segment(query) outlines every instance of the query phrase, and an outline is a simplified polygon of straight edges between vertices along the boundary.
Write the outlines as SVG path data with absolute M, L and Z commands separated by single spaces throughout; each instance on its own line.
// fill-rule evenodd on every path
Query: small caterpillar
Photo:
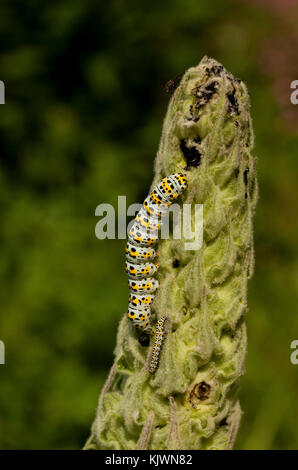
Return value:
M 159 358 L 160 351 L 164 337 L 164 323 L 166 319 L 166 317 L 161 317 L 163 318 L 159 319 L 156 325 L 154 344 L 153 345 L 151 357 L 149 367 L 149 372 L 153 374 L 156 370 L 158 366 Z
M 158 231 L 161 227 L 161 220 L 167 213 L 170 206 L 182 193 L 187 187 L 187 181 L 185 176 L 181 173 L 176 173 L 162 179 L 153 189 L 144 202 L 134 221 L 130 230 L 125 252 L 126 252 L 126 271 L 128 275 L 128 280 L 130 292 L 129 302 L 127 316 L 137 328 L 141 328 L 145 333 L 153 333 L 157 332 L 150 320 L 151 310 L 150 306 L 154 299 L 154 293 L 157 289 L 159 285 L 158 281 L 152 277 L 156 272 L 159 265 L 152 262 L 158 254 L 152 246 L 158 242 Z

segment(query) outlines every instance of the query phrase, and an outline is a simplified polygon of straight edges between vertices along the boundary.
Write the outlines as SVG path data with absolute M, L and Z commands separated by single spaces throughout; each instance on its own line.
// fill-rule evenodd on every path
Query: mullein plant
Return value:
M 119 325 L 114 363 L 100 395 L 96 416 L 85 449 L 164 450 L 232 449 L 240 422 L 241 410 L 237 395 L 239 378 L 243 374 L 247 343 L 246 327 L 243 316 L 247 309 L 247 280 L 252 276 L 254 265 L 253 232 L 253 219 L 257 198 L 256 160 L 251 154 L 254 140 L 250 112 L 249 93 L 244 83 L 225 70 L 223 66 L 211 58 L 204 57 L 198 66 L 189 69 L 173 92 L 164 122 L 160 145 L 156 159 L 153 186 L 164 176 L 183 171 L 187 177 L 188 187 L 179 204 L 203 205 L 203 239 L 201 249 L 186 250 L 185 239 L 161 239 L 158 244 L 159 264 L 158 278 L 160 285 L 151 310 L 158 318 L 167 317 L 165 337 L 156 374 L 149 372 L 150 348 L 143 347 L 138 340 L 140 334 L 124 315 Z

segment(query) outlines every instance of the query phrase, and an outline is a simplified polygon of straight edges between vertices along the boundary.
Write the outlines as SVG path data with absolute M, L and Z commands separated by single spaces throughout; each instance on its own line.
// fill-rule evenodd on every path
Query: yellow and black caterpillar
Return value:
M 153 326 L 150 319 L 151 311 L 151 305 L 154 299 L 154 293 L 159 285 L 158 281 L 153 277 L 158 268 L 158 263 L 153 262 L 157 255 L 155 249 L 151 246 L 158 242 L 158 232 L 161 227 L 162 221 L 172 203 L 183 193 L 187 187 L 187 181 L 185 176 L 181 173 L 176 173 L 164 178 L 157 184 L 146 198 L 131 227 L 126 248 L 126 271 L 128 275 L 128 280 L 130 292 L 128 310 L 127 316 L 137 328 L 141 328 L 145 333 L 151 333 L 160 334 L 161 327 L 163 329 L 164 319 L 161 325 Z M 157 336 L 154 340 L 159 343 Z

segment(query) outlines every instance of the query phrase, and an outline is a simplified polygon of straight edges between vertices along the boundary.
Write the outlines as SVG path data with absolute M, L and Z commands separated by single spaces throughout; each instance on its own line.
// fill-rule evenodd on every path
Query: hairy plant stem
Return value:
M 240 421 L 241 411 L 237 397 L 238 379 L 243 374 L 247 340 L 243 315 L 247 308 L 247 280 L 252 276 L 254 261 L 252 220 L 257 199 L 256 160 L 252 157 L 253 137 L 248 91 L 244 83 L 231 75 L 215 60 L 204 57 L 198 66 L 187 71 L 172 96 L 164 123 L 160 145 L 156 160 L 153 186 L 163 177 L 179 171 L 185 172 L 188 179 L 188 188 L 180 203 L 203 204 L 204 223 L 202 248 L 195 250 L 185 250 L 185 238 L 178 240 L 172 238 L 160 240 L 158 248 L 160 268 L 158 274 L 160 285 L 152 308 L 157 318 L 167 315 L 167 332 L 161 353 L 159 367 L 155 375 L 150 374 L 147 367 L 150 349 L 141 346 L 138 341 L 138 334 L 124 314 L 119 326 L 114 364 L 101 394 L 91 434 L 84 449 L 188 449 L 232 449 Z

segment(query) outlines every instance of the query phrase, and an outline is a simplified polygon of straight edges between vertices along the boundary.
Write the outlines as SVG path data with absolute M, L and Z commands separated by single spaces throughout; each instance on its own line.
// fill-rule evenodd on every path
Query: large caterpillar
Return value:
M 153 326 L 150 318 L 151 312 L 151 305 L 154 299 L 154 293 L 159 285 L 158 281 L 152 277 L 156 272 L 158 268 L 158 263 L 153 262 L 157 255 L 156 250 L 151 246 L 158 242 L 158 232 L 161 227 L 162 221 L 172 203 L 178 198 L 187 187 L 187 181 L 185 176 L 181 173 L 176 173 L 162 179 L 153 189 L 144 202 L 133 223 L 129 233 L 128 241 L 126 247 L 126 271 L 128 275 L 128 280 L 130 292 L 127 316 L 137 328 L 141 328 L 145 333 L 154 333 L 157 335 L 155 341 L 159 345 L 158 336 L 162 333 L 163 329 L 164 320 L 155 327 Z M 158 364 L 158 349 L 156 358 Z

